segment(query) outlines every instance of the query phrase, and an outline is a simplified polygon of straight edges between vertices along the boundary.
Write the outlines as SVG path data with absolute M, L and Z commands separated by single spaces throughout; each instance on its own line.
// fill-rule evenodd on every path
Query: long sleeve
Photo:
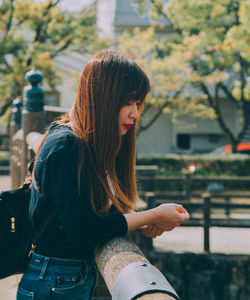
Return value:
M 77 169 L 78 159 L 78 142 L 77 138 L 71 129 L 66 126 L 53 123 L 51 127 L 49 133 L 41 147 L 37 157 L 35 168 L 35 179 L 32 185 L 29 211 L 34 233 L 38 230 L 51 211 L 55 209 L 55 215 L 42 234 L 36 244 L 36 253 L 48 256 L 73 259 L 83 259 L 93 257 L 93 249 L 95 245 L 111 238 L 117 235 L 124 235 L 127 231 L 127 223 L 125 217 L 119 213 L 114 213 L 107 215 L 99 216 L 94 213 L 90 202 L 89 187 L 86 179 L 86 175 L 83 168 L 81 179 L 81 191 L 79 195 L 78 190 L 78 173 Z
M 61 228 L 65 231 L 66 237 L 68 241 L 81 250 L 91 247 L 97 243 L 111 238 L 117 235 L 121 235 L 127 233 L 127 223 L 125 217 L 119 213 L 101 216 L 96 215 L 93 211 L 90 202 L 89 187 L 86 178 L 86 174 L 82 174 L 81 179 L 81 191 L 80 196 L 78 190 L 77 154 L 75 142 L 73 139 L 68 139 L 60 150 L 53 152 L 48 158 L 46 176 L 48 198 L 53 202 L 56 209 Z

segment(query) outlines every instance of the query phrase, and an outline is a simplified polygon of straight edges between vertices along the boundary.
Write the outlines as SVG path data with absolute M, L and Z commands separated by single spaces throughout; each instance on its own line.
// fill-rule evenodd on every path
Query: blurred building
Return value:
M 184 116 L 177 123 L 172 121 L 171 116 L 163 114 L 148 130 L 141 133 L 138 139 L 138 153 L 143 154 L 191 153 L 205 153 L 227 143 L 226 137 L 215 120 L 205 119 L 195 119 L 190 116 Z M 100 29 L 100 35 L 109 35 L 112 39 L 120 35 L 125 31 L 131 31 L 134 27 L 138 26 L 145 30 L 151 23 L 149 16 L 142 16 L 138 14 L 131 0 L 99 0 L 97 3 L 97 24 Z M 77 80 L 83 67 L 88 60 L 89 56 L 82 54 L 68 51 L 67 53 L 61 54 L 54 59 L 54 63 L 57 70 L 61 77 L 61 82 L 57 87 L 58 92 L 46 92 L 45 99 L 46 105 L 59 106 L 67 108 L 71 107 L 75 99 L 77 84 Z M 235 132 L 239 127 L 240 118 L 235 108 L 231 102 L 224 99 L 223 108 L 225 112 L 225 119 Z M 167 35 L 173 31 L 168 20 L 164 19 L 160 21 L 166 26 L 156 32 L 160 35 Z M 143 121 L 146 122 L 154 115 L 154 111 L 144 114 Z M 250 140 L 250 129 L 248 135 L 248 140 Z
M 171 116 L 167 115 L 162 115 L 155 124 L 150 127 L 147 131 L 141 133 L 138 140 L 138 149 L 139 153 L 151 154 L 182 153 L 203 153 L 208 152 L 226 143 L 227 139 L 215 120 L 207 119 L 194 119 L 191 115 L 182 117 L 177 123 L 172 121 Z M 151 23 L 149 16 L 142 16 L 137 12 L 135 7 L 131 0 L 99 0 L 97 7 L 97 24 L 101 31 L 101 35 L 108 35 L 114 38 L 120 35 L 125 31 L 131 31 L 134 27 L 138 26 L 142 29 L 146 29 Z M 225 119 L 233 130 L 236 132 L 239 126 L 240 119 L 233 104 L 225 98 L 223 104 Z M 161 23 L 165 25 L 163 29 L 157 31 L 157 35 L 167 35 L 173 31 L 168 20 L 162 18 Z M 147 113 L 143 118 L 144 121 L 150 120 L 154 113 L 152 110 L 151 113 Z M 250 129 L 249 136 L 250 138 Z

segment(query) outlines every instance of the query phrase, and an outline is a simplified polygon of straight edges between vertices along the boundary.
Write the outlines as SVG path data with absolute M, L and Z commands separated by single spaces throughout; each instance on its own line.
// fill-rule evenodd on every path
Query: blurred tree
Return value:
M 250 126 L 250 84 L 249 80 L 250 56 L 250 4 L 249 0 L 173 0 L 169 1 L 161 0 L 132 0 L 136 4 L 139 12 L 143 14 L 149 10 L 150 16 L 156 25 L 162 17 L 168 18 L 170 20 L 178 38 L 174 41 L 170 40 L 160 44 L 156 50 L 169 60 L 173 57 L 179 57 L 179 63 L 188 68 L 189 72 L 181 72 L 187 83 L 191 83 L 192 87 L 202 93 L 201 99 L 206 100 L 202 104 L 213 110 L 213 112 L 220 127 L 229 139 L 233 147 L 233 152 L 236 152 L 236 147 L 243 137 L 246 131 Z M 237 111 L 241 116 L 241 126 L 237 132 L 233 131 L 229 124 L 225 121 L 225 117 L 222 102 L 223 99 L 227 99 L 233 103 Z
M 165 38 L 156 36 L 154 25 L 143 31 L 136 27 L 130 35 L 127 31 L 117 39 L 117 46 L 120 52 L 135 60 L 138 64 L 142 66 L 145 71 L 150 77 L 152 89 L 150 96 L 144 107 L 143 114 L 148 113 L 146 118 L 142 118 L 138 130 L 138 135 L 154 124 L 163 113 L 170 114 L 173 121 L 177 121 L 178 117 L 182 115 L 192 115 L 193 117 L 204 118 L 208 117 L 213 118 L 214 114 L 212 109 L 207 109 L 204 98 L 193 95 L 187 97 L 184 93 L 184 89 L 191 89 L 188 85 L 188 79 L 191 75 L 190 69 L 188 64 L 184 62 L 179 52 L 168 55 L 169 50 L 165 48 L 166 44 L 174 41 L 179 38 L 174 34 Z
M 57 6 L 61 0 L 47 0 L 43 1 L 25 0 L 2 0 L 0 7 L 0 79 L 0 116 L 4 115 L 15 98 L 22 95 L 22 90 L 25 84 L 24 74 L 34 66 L 42 72 L 45 80 L 51 89 L 55 89 L 59 77 L 53 65 L 53 58 L 67 49 L 80 49 L 84 51 L 89 50 L 89 45 L 96 40 L 95 13 L 94 6 L 90 6 L 84 9 L 82 13 L 72 14 L 62 10 Z

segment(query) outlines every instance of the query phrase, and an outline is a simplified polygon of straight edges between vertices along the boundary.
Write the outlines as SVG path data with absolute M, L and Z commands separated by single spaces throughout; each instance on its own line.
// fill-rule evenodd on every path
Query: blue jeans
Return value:
M 88 300 L 92 297 L 95 289 L 96 281 L 96 269 L 93 261 L 72 260 L 66 259 L 53 258 L 40 255 L 33 253 L 29 265 L 22 278 L 19 284 L 17 294 L 17 300 L 29 300 L 33 299 L 38 300 Z

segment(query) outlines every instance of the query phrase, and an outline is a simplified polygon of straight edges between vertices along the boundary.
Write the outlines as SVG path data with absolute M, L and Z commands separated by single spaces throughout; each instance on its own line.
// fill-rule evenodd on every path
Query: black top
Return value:
M 81 184 L 80 195 L 78 191 L 78 175 L 77 170 L 78 150 L 78 144 L 77 137 L 68 126 L 53 123 L 50 128 L 49 133 L 39 151 L 35 168 L 35 178 L 38 191 L 32 183 L 30 207 L 29 211 L 35 233 L 51 211 L 55 211 L 55 215 L 36 243 L 37 246 L 35 252 L 46 256 L 62 258 L 77 259 L 84 259 L 93 258 L 93 247 L 97 244 L 118 235 L 124 235 L 127 231 L 127 223 L 125 217 L 120 213 L 99 216 L 94 213 L 91 206 L 89 187 L 87 183 L 84 167 L 81 177 Z

